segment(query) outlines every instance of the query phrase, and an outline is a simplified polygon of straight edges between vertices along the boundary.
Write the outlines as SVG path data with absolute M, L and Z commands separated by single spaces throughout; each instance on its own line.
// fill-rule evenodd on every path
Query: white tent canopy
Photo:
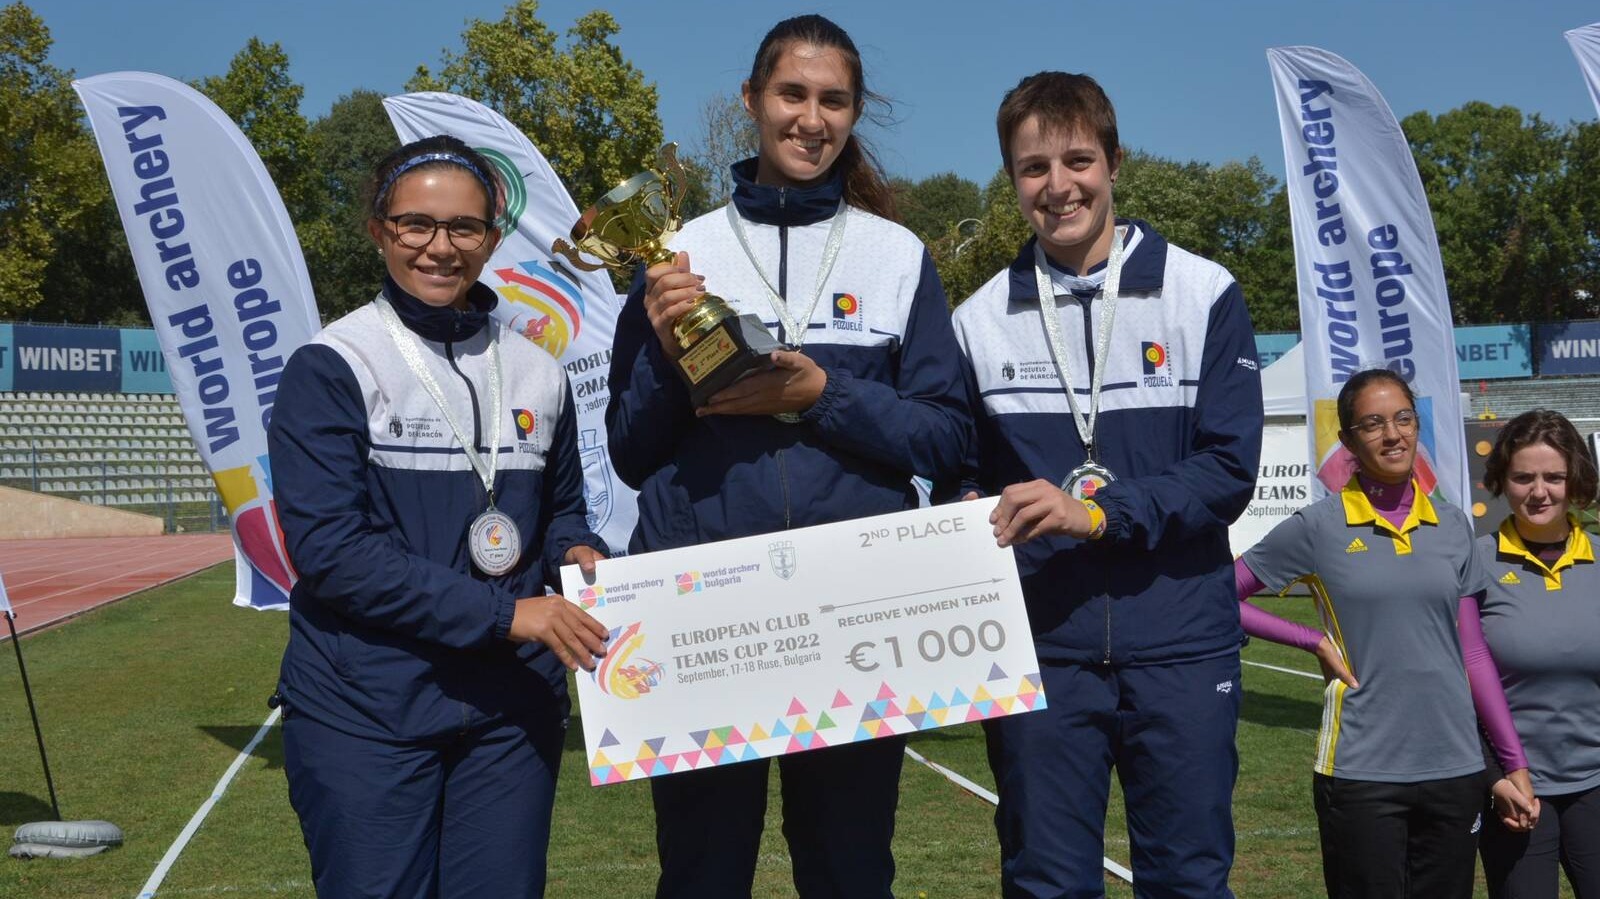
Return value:
M 1302 359 L 1303 343 L 1298 343 L 1272 363 L 1261 370 L 1261 378 L 1265 413 L 1267 417 L 1283 416 L 1304 417 L 1306 410 L 1305 374 Z

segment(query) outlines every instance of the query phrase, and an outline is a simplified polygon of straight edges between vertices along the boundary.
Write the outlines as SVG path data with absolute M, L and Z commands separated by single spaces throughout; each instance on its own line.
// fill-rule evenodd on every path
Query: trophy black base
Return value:
M 756 316 L 743 314 L 736 317 L 725 319 L 688 349 L 676 361 L 677 370 L 688 386 L 692 403 L 697 407 L 706 405 L 712 396 L 749 374 L 772 367 L 770 353 L 786 348 L 775 340 Z

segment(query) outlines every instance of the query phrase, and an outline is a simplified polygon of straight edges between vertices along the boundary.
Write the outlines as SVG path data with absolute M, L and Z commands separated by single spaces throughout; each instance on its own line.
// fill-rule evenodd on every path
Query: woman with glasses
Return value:
M 288 552 L 299 576 L 291 595 L 290 633 L 275 699 L 282 703 L 285 768 L 320 896 L 534 897 L 543 895 L 545 851 L 568 705 L 566 670 L 593 667 L 608 632 L 575 605 L 545 591 L 563 562 L 591 569 L 604 544 L 586 528 L 573 402 L 560 364 L 524 339 L 506 339 L 488 316 L 498 297 L 476 280 L 500 237 L 495 221 L 502 194 L 491 164 L 454 137 L 432 137 L 402 147 L 383 161 L 372 176 L 369 231 L 388 273 L 374 301 L 333 323 L 293 355 L 284 371 L 269 432 L 271 474 Z
M 1540 801 L 1529 829 L 1514 782 L 1500 777 L 1493 786 L 1494 812 L 1485 825 L 1480 848 L 1490 899 L 1556 899 L 1562 868 L 1577 899 L 1600 898 L 1600 569 L 1595 565 L 1595 539 L 1581 528 L 1573 509 L 1588 508 L 1597 496 L 1597 471 L 1575 427 L 1560 413 L 1537 409 L 1514 418 L 1502 429 L 1487 460 L 1483 484 L 1492 494 L 1505 497 L 1512 511 L 1495 533 L 1481 537 L 1478 544 L 1489 568 L 1490 586 L 1481 603 L 1482 628 L 1497 664 L 1517 733 L 1526 747 L 1533 788 Z
M 1338 396 L 1339 439 L 1359 465 L 1343 489 L 1301 510 L 1275 528 L 1235 564 L 1240 600 L 1265 588 L 1280 594 L 1297 581 L 1307 584 L 1323 621 L 1323 633 L 1287 622 L 1242 601 L 1242 623 L 1247 634 L 1316 652 L 1328 677 L 1313 774 L 1313 798 L 1319 824 L 1326 886 L 1330 897 L 1408 897 L 1440 899 L 1471 896 L 1485 784 L 1477 721 L 1486 726 L 1499 759 L 1523 798 L 1532 796 L 1527 768 L 1494 666 L 1483 641 L 1474 597 L 1490 585 L 1474 545 L 1473 530 L 1464 512 L 1422 492 L 1413 474 L 1420 421 L 1409 385 L 1392 371 L 1380 369 L 1359 372 L 1345 383 Z

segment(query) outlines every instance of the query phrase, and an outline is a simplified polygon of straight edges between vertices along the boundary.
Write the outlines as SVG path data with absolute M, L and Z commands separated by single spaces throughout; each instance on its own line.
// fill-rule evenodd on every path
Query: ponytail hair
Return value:
M 890 109 L 888 99 L 866 88 L 860 54 L 850 37 L 840 26 L 823 16 L 808 14 L 780 21 L 766 34 L 757 51 L 748 80 L 750 91 L 759 96 L 772 76 L 783 53 L 793 45 L 808 45 L 838 51 L 848 66 L 853 80 L 857 125 L 863 117 L 882 122 Z M 893 192 L 873 151 L 855 127 L 833 165 L 844 185 L 844 199 L 849 204 L 890 220 L 898 220 L 898 211 Z M 883 112 L 867 112 L 868 104 L 883 108 Z

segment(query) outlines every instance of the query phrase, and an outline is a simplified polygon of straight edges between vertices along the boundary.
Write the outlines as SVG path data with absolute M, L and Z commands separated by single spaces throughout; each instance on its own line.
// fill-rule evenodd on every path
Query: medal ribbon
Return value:
M 494 481 L 501 444 L 498 431 L 503 402 L 503 395 L 498 338 L 499 325 L 493 321 L 489 322 L 488 369 L 491 410 L 490 425 L 485 436 L 492 447 L 486 462 L 448 405 L 441 388 L 424 362 L 420 341 L 401 321 L 387 298 L 381 295 L 374 301 L 381 319 L 400 355 L 440 411 L 473 468 L 483 482 L 490 509 L 494 509 Z
M 730 225 L 741 247 L 767 290 L 769 302 L 794 348 L 798 349 L 804 344 L 810 320 L 821 297 L 842 246 L 843 234 L 848 212 L 847 204 L 841 199 L 835 212 L 823 252 L 812 299 L 803 320 L 798 320 L 790 313 L 788 305 L 762 267 L 751 246 L 743 223 L 733 203 L 729 202 L 726 207 Z
M 1090 410 L 1087 416 L 1083 414 L 1075 397 L 1069 376 L 1067 350 L 1054 300 L 1055 294 L 1047 259 L 1041 245 L 1036 240 L 1034 249 L 1035 269 L 1041 316 L 1061 382 L 1088 461 L 1093 462 L 1093 437 L 1097 420 L 1103 380 L 1107 365 L 1112 328 L 1117 305 L 1124 252 L 1123 241 L 1126 228 L 1117 226 L 1114 230 L 1102 292 L 1104 307 L 1091 375 Z

